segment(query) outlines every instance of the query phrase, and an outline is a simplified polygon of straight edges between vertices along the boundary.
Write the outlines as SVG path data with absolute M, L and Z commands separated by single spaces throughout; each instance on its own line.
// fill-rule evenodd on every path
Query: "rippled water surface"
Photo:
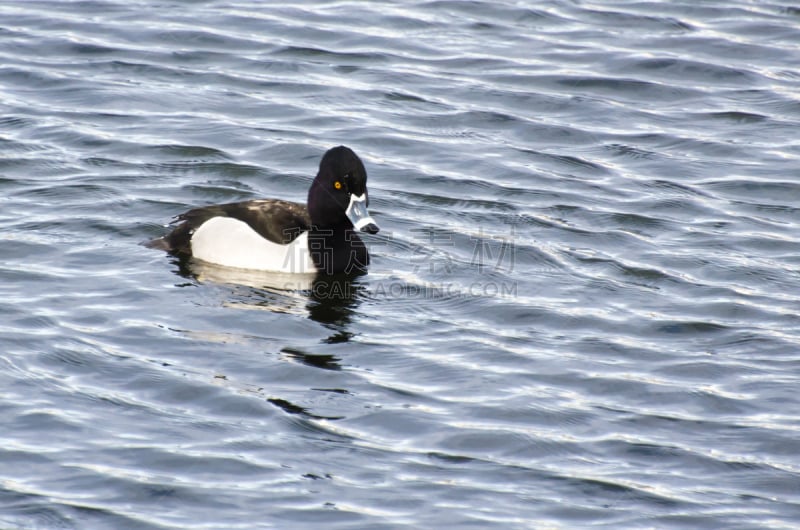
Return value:
M 790 1 L 343 1 L 0 1 L 0 529 L 466 528 L 797 528 L 800 520 L 800 9 Z M 139 244 L 164 233 L 171 217 L 193 206 L 261 197 L 303 200 L 323 151 L 343 143 L 360 154 L 369 172 L 371 210 L 383 231 L 365 238 L 374 260 L 367 276 L 292 284 L 284 277 L 220 269 L 174 258 Z

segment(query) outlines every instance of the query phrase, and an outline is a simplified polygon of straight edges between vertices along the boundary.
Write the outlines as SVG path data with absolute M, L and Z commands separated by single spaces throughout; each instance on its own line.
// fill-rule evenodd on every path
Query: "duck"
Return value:
M 174 255 L 186 256 L 219 266 L 272 272 L 314 274 L 365 273 L 371 258 L 359 233 L 376 234 L 380 229 L 368 211 L 367 172 L 361 159 L 347 146 L 339 146 L 330 149 L 322 156 L 317 173 L 309 189 L 306 204 L 278 199 L 254 199 L 237 202 L 196 207 L 176 216 L 170 225 L 176 225 L 168 234 L 145 243 L 147 247 L 164 250 Z

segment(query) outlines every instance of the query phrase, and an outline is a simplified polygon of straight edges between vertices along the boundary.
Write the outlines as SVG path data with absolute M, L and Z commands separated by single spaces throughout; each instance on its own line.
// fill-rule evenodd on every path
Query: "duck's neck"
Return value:
M 363 272 L 369 264 L 369 257 L 366 247 L 356 231 L 349 226 L 341 224 L 330 227 L 319 227 L 313 226 L 309 231 L 308 241 L 311 257 L 316 267 L 320 272 L 328 274 L 358 272 Z

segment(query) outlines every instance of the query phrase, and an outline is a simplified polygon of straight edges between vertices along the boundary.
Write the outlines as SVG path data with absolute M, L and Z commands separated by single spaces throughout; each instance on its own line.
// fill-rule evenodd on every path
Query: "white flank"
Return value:
M 194 233 L 191 240 L 192 256 L 210 263 L 230 267 L 291 273 L 310 273 L 316 270 L 310 255 L 308 245 L 308 232 L 304 232 L 288 245 L 274 243 L 262 237 L 245 222 L 229 217 L 214 217 L 201 225 Z

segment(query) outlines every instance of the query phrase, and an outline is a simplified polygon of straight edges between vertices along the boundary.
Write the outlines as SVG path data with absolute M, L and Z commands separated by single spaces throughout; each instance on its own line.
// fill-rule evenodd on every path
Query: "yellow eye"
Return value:
M 337 181 L 334 184 L 335 189 L 339 190 L 340 188 L 341 190 L 342 186 L 341 182 Z

